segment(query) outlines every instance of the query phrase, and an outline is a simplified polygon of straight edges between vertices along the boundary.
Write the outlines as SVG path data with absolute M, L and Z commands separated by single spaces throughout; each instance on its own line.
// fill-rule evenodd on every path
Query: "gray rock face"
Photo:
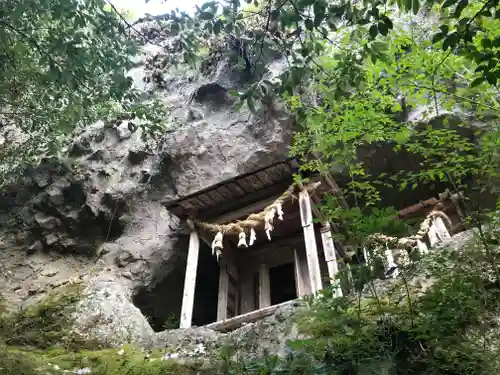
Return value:
M 158 140 L 145 142 L 141 137 L 141 130 L 131 132 L 128 125 L 131 120 L 117 120 L 110 123 L 98 122 L 74 139 L 64 159 L 47 159 L 0 194 L 0 225 L 2 245 L 0 251 L 0 292 L 13 307 L 27 303 L 74 278 L 84 280 L 88 288 L 76 317 L 77 330 L 117 346 L 130 340 L 155 346 L 170 334 L 155 335 L 145 315 L 149 310 L 155 314 L 159 304 L 151 298 L 162 299 L 169 310 L 179 311 L 188 239 L 178 234 L 179 220 L 165 209 L 160 202 L 187 195 L 239 174 L 251 171 L 285 158 L 291 139 L 293 122 L 276 106 L 270 106 L 255 116 L 244 109 L 236 111 L 228 91 L 240 89 L 249 82 L 244 73 L 226 60 L 214 61 L 201 74 L 184 67 L 158 67 L 162 52 L 159 46 L 146 45 L 137 59 L 138 65 L 130 73 L 136 86 L 143 90 L 144 99 L 156 93 L 169 108 L 168 130 Z M 261 335 L 268 336 L 274 350 L 284 350 L 280 339 L 274 342 L 272 327 L 263 322 L 238 330 L 253 338 L 249 347 L 258 348 Z M 283 61 L 277 59 L 269 64 L 267 77 L 280 73 Z M 143 310 L 134 306 L 134 300 Z M 372 153 L 367 158 L 376 159 Z M 388 158 L 383 163 L 391 165 Z
M 259 358 L 267 352 L 281 356 L 285 356 L 288 350 L 287 341 L 306 337 L 298 330 L 294 318 L 304 307 L 297 303 L 281 307 L 272 315 L 260 321 L 247 324 L 233 331 L 226 333 L 217 332 L 203 327 L 184 330 L 171 330 L 158 333 L 152 343 L 153 347 L 165 347 L 166 352 L 173 358 L 186 358 L 193 357 L 205 360 L 211 356 L 217 357 L 225 346 L 237 352 L 238 358 L 249 360 Z
M 228 90 L 240 88 L 246 83 L 242 73 L 222 59 L 203 75 L 185 68 L 164 70 L 160 84 L 145 81 L 152 73 L 148 61 L 161 57 L 161 49 L 146 44 L 130 75 L 146 97 L 157 94 L 170 110 L 169 127 L 161 137 L 153 141 L 142 141 L 141 130 L 133 133 L 129 127 L 130 120 L 117 120 L 110 123 L 98 122 L 76 137 L 68 149 L 65 159 L 46 159 L 0 194 L 0 223 L 3 245 L 0 254 L 0 292 L 12 307 L 32 302 L 54 288 L 76 278 L 83 279 L 88 287 L 76 317 L 78 330 L 98 339 L 117 345 L 131 340 L 145 344 L 153 339 L 153 331 L 144 314 L 133 304 L 138 292 L 149 293 L 161 282 L 165 283 L 163 296 L 172 310 L 180 310 L 180 299 L 171 300 L 170 296 L 181 294 L 183 283 L 183 272 L 173 278 L 170 284 L 164 282 L 175 269 L 184 271 L 188 240 L 177 234 L 179 220 L 165 209 L 160 202 L 189 194 L 235 176 L 284 158 L 291 138 L 292 122 L 279 111 L 270 110 L 255 116 L 244 109 L 236 112 L 233 99 L 227 95 Z

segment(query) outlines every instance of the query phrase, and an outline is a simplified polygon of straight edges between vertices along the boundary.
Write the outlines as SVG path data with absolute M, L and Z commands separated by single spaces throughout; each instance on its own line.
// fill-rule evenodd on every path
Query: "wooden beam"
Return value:
M 305 252 L 294 249 L 294 264 L 296 285 L 297 295 L 299 297 L 303 297 L 311 294 L 310 282 L 309 273 L 307 266 L 307 260 Z
M 237 220 L 248 216 L 253 213 L 262 211 L 266 207 L 270 204 L 274 202 L 281 194 L 276 194 L 270 198 L 263 200 L 259 201 L 236 210 L 234 210 L 226 214 L 214 218 L 210 221 L 215 224 L 221 224 Z
M 225 259 L 221 259 L 219 263 L 219 287 L 218 292 L 217 315 L 217 320 L 222 320 L 226 319 L 227 315 L 227 305 L 229 285 L 229 276 L 227 271 L 227 267 Z
M 316 205 L 311 205 L 312 211 L 314 214 L 314 216 L 322 221 L 324 221 L 326 220 L 321 213 L 315 206 Z M 310 195 L 310 201 L 315 204 L 317 204 L 319 202 L 319 198 L 315 195 L 315 191 L 313 190 Z M 300 180 L 297 184 L 298 187 L 303 191 L 307 190 Z
M 303 228 L 306 252 L 307 261 L 310 279 L 311 291 L 315 294 L 322 289 L 321 273 L 319 263 L 318 254 L 313 222 L 312 218 L 313 218 L 311 206 L 311 201 L 308 192 L 304 189 L 299 194 L 299 202 L 302 226 Z
M 216 331 L 223 332 L 227 332 L 238 328 L 245 324 L 251 323 L 262 319 L 275 313 L 278 309 L 288 305 L 292 305 L 297 303 L 296 299 L 295 300 L 288 301 L 261 309 L 252 311 L 248 313 L 244 314 L 228 319 L 222 321 L 218 321 L 207 325 L 205 327 Z
M 417 247 L 419 254 L 427 254 L 429 251 L 427 246 L 424 241 L 418 240 L 417 241 Z
M 327 222 L 323 224 L 320 230 L 325 260 L 327 264 L 330 282 L 332 284 L 336 283 L 335 279 L 339 271 L 336 256 L 336 252 L 334 243 L 331 232 L 330 224 Z M 335 293 L 337 297 L 342 297 L 342 290 L 339 284 L 336 288 Z
M 187 261 L 183 295 L 181 313 L 180 328 L 189 328 L 192 324 L 192 319 L 194 302 L 196 279 L 199 254 L 199 237 L 196 231 L 192 231 L 190 235 L 189 246 Z
M 437 244 L 438 240 L 436 228 L 434 223 L 432 223 L 427 234 L 429 241 L 430 248 L 432 248 Z
M 434 221 L 434 225 L 436 229 L 438 235 L 441 241 L 451 238 L 451 237 L 441 217 L 436 217 Z
M 270 306 L 271 305 L 270 284 L 269 269 L 266 264 L 261 264 L 259 271 L 259 309 Z
M 243 197 L 223 203 L 214 206 L 201 212 L 198 219 L 202 221 L 212 221 L 213 218 L 219 218 L 223 215 L 234 211 L 243 206 L 247 206 L 267 199 L 271 197 L 281 195 L 290 185 L 293 181 L 289 178 L 272 186 L 262 188 L 250 193 L 246 193 Z

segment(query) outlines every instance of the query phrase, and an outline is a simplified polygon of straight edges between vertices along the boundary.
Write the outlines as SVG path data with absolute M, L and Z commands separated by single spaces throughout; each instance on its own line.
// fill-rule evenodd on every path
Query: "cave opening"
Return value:
M 297 298 L 296 282 L 295 281 L 294 265 L 292 261 L 291 263 L 286 263 L 269 269 L 271 305 L 273 305 L 293 300 Z
M 211 250 L 206 244 L 202 242 L 200 248 L 197 275 L 196 281 L 194 302 L 192 324 L 195 326 L 201 326 L 217 321 L 217 316 L 218 288 L 219 286 L 219 266 L 216 257 L 212 255 Z
M 159 332 L 168 329 L 175 329 L 179 328 L 186 268 L 186 257 L 182 256 L 172 264 L 164 266 L 173 268 L 164 279 L 154 285 L 142 288 L 134 295 L 133 300 L 134 305 L 139 308 L 148 321 L 155 332 Z M 202 242 L 200 246 L 193 314 L 193 326 L 202 326 L 216 321 L 217 313 L 219 267 L 216 258 L 211 255 L 211 249 Z M 179 246 L 188 247 L 183 244 Z

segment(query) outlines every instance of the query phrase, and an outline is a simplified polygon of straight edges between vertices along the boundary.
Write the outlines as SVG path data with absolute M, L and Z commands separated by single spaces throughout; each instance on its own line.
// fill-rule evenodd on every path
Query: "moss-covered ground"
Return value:
M 500 311 L 500 283 L 497 266 L 500 262 L 500 250 L 496 244 L 474 240 L 458 251 L 443 248 L 430 254 L 402 272 L 401 277 L 382 288 L 369 282 L 363 287 L 363 291 L 343 298 L 333 298 L 333 290 L 325 290 L 322 298 L 310 300 L 310 309 L 298 317 L 298 323 L 302 331 L 309 334 L 310 339 L 290 342 L 289 356 L 279 359 L 271 353 L 256 361 L 235 360 L 235 349 L 222 346 L 220 353 L 211 353 L 211 359 L 202 355 L 193 360 L 165 359 L 162 348 L 148 352 L 133 346 L 110 349 L 72 337 L 67 312 L 71 311 L 81 294 L 80 286 L 73 285 L 48 296 L 38 304 L 14 313 L 3 313 L 1 322 L 0 375 L 55 375 L 67 373 L 106 375 L 164 375 L 168 374 L 191 375 L 242 375 L 249 374 L 272 375 L 284 374 L 307 375 L 417 375 L 488 375 L 500 373 L 499 353 L 500 325 L 497 318 Z

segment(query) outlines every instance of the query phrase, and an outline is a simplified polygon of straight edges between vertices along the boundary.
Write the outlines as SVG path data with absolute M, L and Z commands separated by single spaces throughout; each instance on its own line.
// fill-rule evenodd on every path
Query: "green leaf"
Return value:
M 447 35 L 449 32 L 449 26 L 445 24 L 443 24 L 439 26 L 440 29 L 442 34 Z
M 387 16 L 383 16 L 383 18 L 382 19 L 385 24 L 389 30 L 392 30 L 393 28 L 393 23 Z
M 451 6 L 451 5 L 455 4 L 458 0 L 446 0 L 442 6 L 442 9 L 444 9 Z
M 249 108 L 252 113 L 256 113 L 256 109 L 254 100 L 253 96 L 253 92 L 252 94 L 249 94 L 247 98 L 247 104 Z
M 469 0 L 460 0 L 454 12 L 453 16 L 456 18 L 460 18 L 460 16 L 469 3 Z
M 419 0 L 412 0 L 412 10 L 415 15 L 417 14 L 420 9 L 420 4 Z
M 432 43 L 434 44 L 438 42 L 443 39 L 446 35 L 446 34 L 441 32 L 436 34 L 435 34 L 432 39 Z
M 492 48 L 493 46 L 493 44 L 491 40 L 487 38 L 485 38 L 481 40 L 481 43 L 482 47 L 487 48 Z
M 454 48 L 458 42 L 459 36 L 456 32 L 453 33 L 448 35 L 445 39 L 443 43 L 443 50 L 445 50 L 445 51 L 449 48 Z
M 208 11 L 205 11 L 200 13 L 199 18 L 202 20 L 212 20 L 214 18 L 214 14 L 213 13 Z
M 378 29 L 376 24 L 373 24 L 369 29 L 369 34 L 372 39 L 374 39 L 378 34 Z
M 378 25 L 378 30 L 383 36 L 387 36 L 389 31 L 389 29 L 385 22 L 379 22 Z
M 486 75 L 486 79 L 490 85 L 496 85 L 497 81 L 497 77 L 495 73 L 493 72 L 487 72 Z
M 313 30 L 314 28 L 314 24 L 312 20 L 310 19 L 306 19 L 304 22 L 307 29 L 309 30 Z

